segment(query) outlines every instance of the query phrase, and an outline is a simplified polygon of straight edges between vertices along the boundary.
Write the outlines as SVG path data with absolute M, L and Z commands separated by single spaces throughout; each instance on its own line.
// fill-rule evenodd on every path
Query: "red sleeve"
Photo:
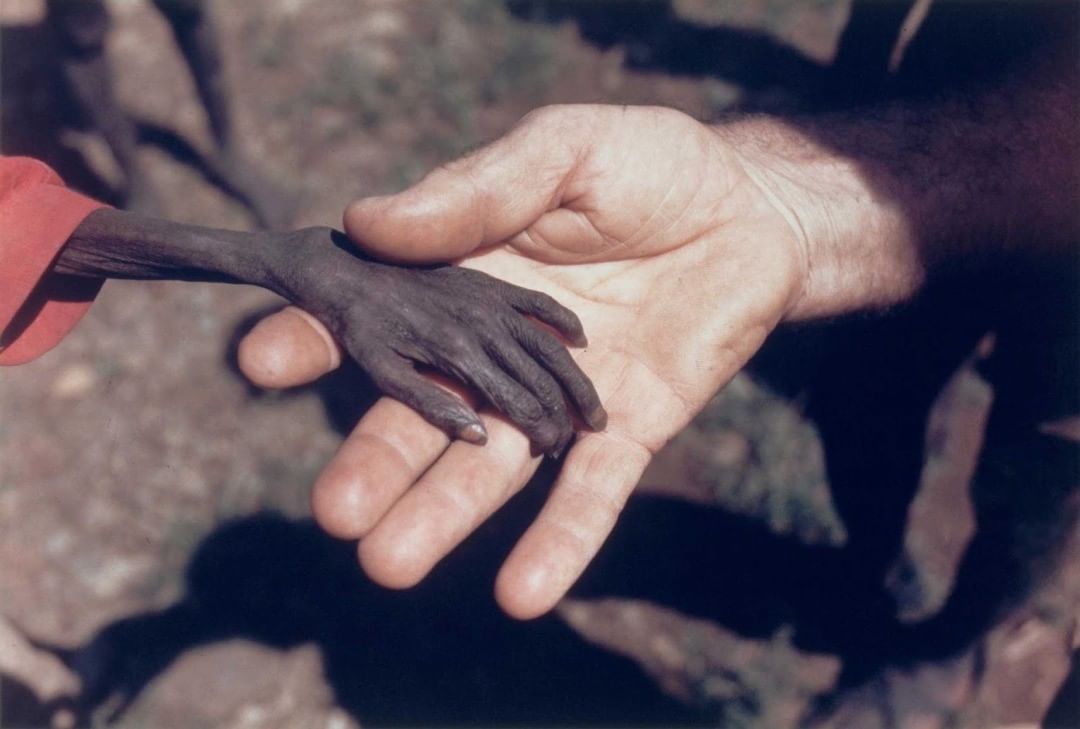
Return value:
M 66 188 L 57 174 L 44 164 L 34 159 L 18 157 L 0 157 L 0 365 L 14 365 L 29 361 L 54 347 L 78 321 L 88 308 L 102 285 L 102 280 L 46 275 L 59 251 L 75 229 L 89 213 L 104 205 Z

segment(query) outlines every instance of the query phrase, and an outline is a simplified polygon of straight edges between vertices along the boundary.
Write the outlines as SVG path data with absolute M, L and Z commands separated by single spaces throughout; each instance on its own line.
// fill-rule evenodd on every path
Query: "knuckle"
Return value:
M 599 127 L 609 124 L 615 114 L 615 110 L 593 105 L 569 103 L 565 104 L 552 104 L 540 107 L 527 114 L 519 124 L 519 128 L 523 131 L 557 138 L 573 146 L 577 140 L 585 139 Z
M 592 121 L 597 114 L 597 109 L 588 105 L 572 104 L 547 104 L 531 111 L 524 116 L 518 126 L 524 128 L 536 128 L 547 131 L 578 130 Z
M 559 315 L 564 312 L 561 306 L 552 296 L 539 292 L 529 292 L 529 304 L 535 311 L 551 315 Z
M 463 359 L 471 356 L 475 350 L 475 342 L 472 336 L 462 329 L 453 329 L 444 332 L 440 339 L 441 346 L 445 354 L 456 359 Z
M 561 392 L 556 384 L 551 381 L 544 380 L 536 383 L 534 387 L 537 398 L 548 412 L 566 412 L 565 404 Z
M 523 116 L 519 123 L 519 127 L 545 126 L 557 121 L 561 120 L 567 109 L 567 105 L 551 104 L 533 109 Z
M 543 408 L 537 401 L 523 393 L 519 393 L 508 398 L 505 404 L 508 413 L 516 423 L 530 428 L 536 426 L 544 419 L 545 415 Z
M 464 173 L 469 174 L 473 161 L 473 154 L 465 154 L 438 165 L 428 176 L 430 177 L 439 175 L 446 176 L 456 176 Z
M 486 322 L 490 317 L 488 309 L 477 302 L 468 302 L 461 305 L 458 311 L 459 316 L 467 322 Z
M 511 310 L 502 314 L 499 318 L 499 322 L 503 331 L 507 332 L 516 340 L 520 341 L 528 335 L 529 321 L 522 315 L 515 311 Z
M 565 349 L 561 342 L 554 337 L 546 333 L 542 333 L 538 339 L 537 346 L 540 353 L 545 357 L 551 359 L 560 358 L 565 353 Z

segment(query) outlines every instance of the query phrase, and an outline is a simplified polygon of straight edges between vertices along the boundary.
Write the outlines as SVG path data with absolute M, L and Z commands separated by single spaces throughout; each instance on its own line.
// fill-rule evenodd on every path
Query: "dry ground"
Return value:
M 807 544 L 825 552 L 843 542 L 846 533 L 830 501 L 820 438 L 796 400 L 775 394 L 753 377 L 741 376 L 660 458 L 644 479 L 645 506 L 628 512 L 627 537 L 613 546 L 615 587 L 590 583 L 552 617 L 523 626 L 500 618 L 490 602 L 493 569 L 518 523 L 482 534 L 420 590 L 398 596 L 370 586 L 352 566 L 349 549 L 320 538 L 307 522 L 307 489 L 356 413 L 350 378 L 284 396 L 255 393 L 229 368 L 230 344 L 252 314 L 278 302 L 260 290 L 206 285 L 111 283 L 75 334 L 34 364 L 0 373 L 0 612 L 29 637 L 57 648 L 82 646 L 113 624 L 86 659 L 108 666 L 109 687 L 133 696 L 122 726 L 332 727 L 477 723 L 709 725 L 788 728 L 806 722 L 815 700 L 830 695 L 844 670 L 845 651 L 808 648 L 785 620 L 755 624 L 756 607 L 721 621 L 694 607 L 696 593 L 750 591 L 765 614 L 788 597 L 769 597 L 770 567 Z M 297 224 L 336 224 L 346 203 L 356 196 L 400 188 L 432 166 L 503 132 L 526 111 L 545 102 L 665 103 L 707 117 L 738 103 L 743 92 L 730 82 L 627 70 L 625 48 L 599 49 L 581 40 L 573 24 L 524 23 L 493 1 L 377 0 L 214 2 L 238 117 L 254 156 L 301 200 Z M 1038 719 L 1066 673 L 1080 588 L 1079 559 L 1070 558 L 1037 597 L 978 643 L 984 650 L 927 666 L 879 666 L 821 715 L 834 726 L 981 726 Z M 932 444 L 906 542 L 919 590 L 906 604 L 913 616 L 930 614 L 944 601 L 973 522 L 966 491 L 992 394 L 969 367 L 955 376 L 931 421 Z M 146 2 L 111 0 L 116 25 L 108 44 L 121 100 L 137 119 L 174 130 L 201 150 L 210 144 L 202 111 L 166 27 Z M 37 0 L 4 0 L 4 149 L 74 148 L 107 183 L 117 175 L 99 139 L 84 131 L 64 130 L 46 81 L 48 57 Z M 827 62 L 847 12 L 843 2 L 697 2 L 677 3 L 686 18 L 767 30 Z M 722 556 L 747 566 L 716 588 L 709 568 L 683 564 L 670 583 L 640 577 L 678 562 L 650 561 L 649 548 L 664 552 L 665 524 L 702 542 L 721 528 L 787 540 L 757 571 L 749 551 Z M 250 225 L 246 213 L 191 168 L 154 146 L 143 148 L 171 218 L 230 228 Z M 36 687 L 5 681 L 3 723 L 49 720 L 43 667 Z M 698 525 L 679 503 L 723 505 L 725 516 Z M 634 537 L 645 561 L 618 560 Z M 10 655 L 19 639 L 0 636 Z

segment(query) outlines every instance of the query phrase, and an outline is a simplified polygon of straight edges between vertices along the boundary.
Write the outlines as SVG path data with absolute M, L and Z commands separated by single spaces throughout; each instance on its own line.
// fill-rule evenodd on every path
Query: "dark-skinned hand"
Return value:
M 653 455 L 744 365 L 778 323 L 892 306 L 914 296 L 930 273 L 994 258 L 996 241 L 1011 240 L 1010 255 L 1037 239 L 1044 250 L 1074 251 L 1080 232 L 1075 83 L 1018 76 L 1010 85 L 963 97 L 789 121 L 757 116 L 730 119 L 711 127 L 675 111 L 655 107 L 567 106 L 540 109 L 490 146 L 442 166 L 406 192 L 356 201 L 345 213 L 345 229 L 358 247 L 382 259 L 418 263 L 452 261 L 550 294 L 574 307 L 589 331 L 591 347 L 574 355 L 598 387 L 611 419 L 603 433 L 582 433 L 568 451 L 546 503 L 504 563 L 494 586 L 499 604 L 513 617 L 532 618 L 552 608 L 595 556 Z M 333 535 L 359 539 L 358 559 L 371 578 L 391 588 L 413 585 L 529 481 L 539 464 L 519 431 L 491 417 L 491 439 L 482 450 L 451 442 L 393 401 L 380 401 L 366 414 L 315 483 L 312 500 L 315 519 Z M 274 385 L 294 386 L 332 367 L 333 359 L 318 331 L 291 311 L 265 319 L 249 336 L 240 366 L 250 373 L 265 356 L 284 363 Z
M 452 437 L 476 443 L 486 442 L 486 431 L 474 408 L 419 373 L 417 366 L 436 370 L 469 387 L 527 434 L 537 452 L 562 452 L 573 436 L 574 428 L 563 392 L 592 429 L 603 429 L 607 418 L 593 386 L 556 335 L 528 317 L 541 321 L 577 346 L 586 346 L 585 334 L 577 316 L 548 295 L 515 286 L 478 271 L 455 267 L 405 268 L 361 259 L 340 232 L 318 226 L 287 234 L 284 249 L 291 251 L 293 263 L 277 274 L 279 291 L 325 324 L 333 336 L 385 394 L 404 403 Z
M 407 405 L 449 436 L 478 444 L 487 442 L 486 428 L 471 405 L 425 378 L 417 368 L 440 372 L 471 389 L 528 435 L 536 453 L 559 453 L 570 441 L 575 430 L 567 399 L 591 428 L 603 429 L 607 416 L 589 379 L 581 371 L 557 334 L 578 346 L 585 346 L 585 335 L 578 317 L 547 295 L 509 284 L 478 271 L 446 267 L 404 268 L 368 260 L 338 232 L 328 227 L 313 227 L 285 233 L 243 233 L 195 227 L 113 210 L 92 212 L 72 235 L 53 268 L 54 275 L 247 283 L 266 287 L 300 306 L 324 326 L 347 354 L 353 357 L 383 393 Z M 263 379 L 272 379 L 275 362 L 267 361 Z

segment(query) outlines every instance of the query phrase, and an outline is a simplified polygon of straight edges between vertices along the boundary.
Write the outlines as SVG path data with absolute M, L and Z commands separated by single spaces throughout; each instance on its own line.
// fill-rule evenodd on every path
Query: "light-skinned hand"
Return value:
M 662 108 L 587 107 L 546 108 L 525 118 L 510 134 L 477 153 L 435 171 L 415 186 L 397 195 L 361 199 L 346 210 L 345 227 L 350 238 L 372 255 L 400 262 L 455 261 L 518 285 L 546 292 L 580 315 L 590 345 L 572 354 L 594 383 L 610 418 L 604 432 L 578 432 L 547 503 L 509 556 L 496 580 L 496 599 L 509 614 L 524 619 L 544 614 L 561 598 L 600 548 L 650 459 L 744 365 L 776 324 L 798 304 L 805 276 L 803 243 L 792 220 L 748 170 L 751 165 L 723 135 L 683 114 Z M 422 580 L 432 567 L 525 484 L 539 465 L 524 434 L 493 414 L 482 415 L 490 438 L 484 447 L 454 442 L 399 402 L 385 398 L 368 411 L 315 484 L 313 500 L 315 519 L 334 536 L 359 540 L 359 560 L 372 579 L 388 587 L 406 588 Z M 256 383 L 272 387 L 298 385 L 326 372 L 338 361 L 333 342 L 315 321 L 292 309 L 266 319 L 242 342 L 240 365 Z

